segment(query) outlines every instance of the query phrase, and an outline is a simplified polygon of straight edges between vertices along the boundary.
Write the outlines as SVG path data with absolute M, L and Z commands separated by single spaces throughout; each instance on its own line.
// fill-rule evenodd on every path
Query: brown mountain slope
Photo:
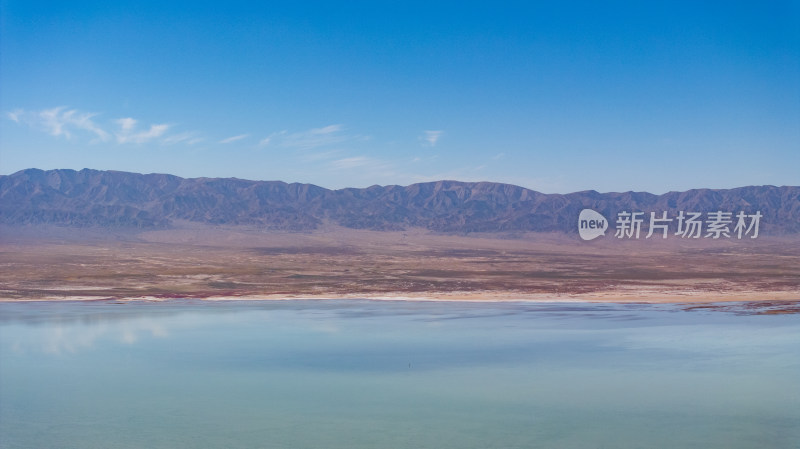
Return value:
M 285 230 L 312 230 L 326 222 L 354 229 L 397 230 L 414 227 L 449 233 L 492 232 L 576 232 L 577 217 L 581 209 L 591 208 L 612 219 L 620 211 L 669 212 L 672 217 L 679 211 L 711 212 L 762 212 L 761 231 L 765 236 L 800 233 L 800 186 L 751 186 L 724 190 L 700 189 L 656 195 L 643 192 L 604 193 L 588 191 L 565 194 L 544 194 L 514 185 L 486 182 L 475 183 L 442 181 L 401 186 L 378 186 L 332 190 L 309 184 L 243 180 L 234 178 L 184 178 L 163 174 L 139 174 L 117 171 L 28 169 L 0 178 L 0 223 L 12 225 L 47 224 L 84 227 L 89 226 L 142 228 L 167 228 L 180 220 L 209 224 L 246 225 Z

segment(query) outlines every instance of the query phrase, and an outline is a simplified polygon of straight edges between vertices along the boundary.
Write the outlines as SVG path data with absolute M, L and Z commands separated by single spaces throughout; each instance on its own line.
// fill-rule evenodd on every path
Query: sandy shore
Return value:
M 380 301 L 443 301 L 494 302 L 578 302 L 623 303 L 678 304 L 692 304 L 734 302 L 800 302 L 800 291 L 781 291 L 769 292 L 759 291 L 713 292 L 690 290 L 678 291 L 633 291 L 621 291 L 597 292 L 578 294 L 529 294 L 509 292 L 451 292 L 410 293 L 354 294 L 329 293 L 312 294 L 226 295 L 196 296 L 192 295 L 150 295 L 123 297 L 111 297 L 98 295 L 50 296 L 26 299 L 18 298 L 0 298 L 0 302 L 55 301 L 165 301 L 179 299 L 196 299 L 214 301 L 302 300 L 325 300 L 362 299 Z

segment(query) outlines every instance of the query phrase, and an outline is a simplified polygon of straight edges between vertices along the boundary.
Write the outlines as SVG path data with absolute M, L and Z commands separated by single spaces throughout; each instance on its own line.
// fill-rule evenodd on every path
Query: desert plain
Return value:
M 586 243 L 575 236 L 558 233 L 445 235 L 423 230 L 380 232 L 329 226 L 310 232 L 266 232 L 256 228 L 186 225 L 181 228 L 149 231 L 48 227 L 5 227 L 0 230 L 1 300 L 118 300 L 186 298 L 221 299 L 345 298 L 500 301 L 509 300 L 703 303 L 733 301 L 780 302 L 782 310 L 797 309 L 800 302 L 800 238 L 792 236 L 751 239 L 615 239 L 612 234 Z

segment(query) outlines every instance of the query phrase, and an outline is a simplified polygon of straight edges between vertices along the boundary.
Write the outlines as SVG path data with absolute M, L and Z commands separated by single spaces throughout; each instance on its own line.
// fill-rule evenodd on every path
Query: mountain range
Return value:
M 0 177 L 0 223 L 8 225 L 30 225 L 43 224 L 84 227 L 167 228 L 190 222 L 218 225 L 248 225 L 273 230 L 313 230 L 327 223 L 356 229 L 389 230 L 420 228 L 446 233 L 501 232 L 576 232 L 578 214 L 585 208 L 591 208 L 610 218 L 622 211 L 663 212 L 674 218 L 678 211 L 761 213 L 761 234 L 775 235 L 800 233 L 800 186 L 749 186 L 730 189 L 696 189 L 659 195 L 643 192 L 602 193 L 587 191 L 564 194 L 545 194 L 514 185 L 489 182 L 436 181 L 402 186 L 392 185 L 332 190 L 309 184 L 246 180 L 234 178 L 186 178 L 165 174 L 143 174 L 85 169 L 78 171 L 65 169 L 51 170 L 28 169 Z

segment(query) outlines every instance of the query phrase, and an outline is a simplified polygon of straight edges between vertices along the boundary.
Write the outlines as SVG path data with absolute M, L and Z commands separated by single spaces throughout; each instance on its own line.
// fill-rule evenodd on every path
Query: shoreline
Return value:
M 206 295 L 208 296 L 171 294 L 116 297 L 104 295 L 47 296 L 27 299 L 17 298 L 0 298 L 0 302 L 53 302 L 76 301 L 168 301 L 188 299 L 203 301 L 256 301 L 299 300 L 359 300 L 382 301 L 501 303 L 506 302 L 571 303 L 577 302 L 621 304 L 631 303 L 654 304 L 695 304 L 749 302 L 800 302 L 800 291 L 766 291 L 713 292 L 692 290 L 667 292 L 661 291 L 633 290 L 583 293 L 545 294 L 529 294 L 509 292 L 430 292 L 420 293 L 394 292 L 367 294 L 351 293 L 306 294 L 302 293 L 290 294 L 278 294 Z

